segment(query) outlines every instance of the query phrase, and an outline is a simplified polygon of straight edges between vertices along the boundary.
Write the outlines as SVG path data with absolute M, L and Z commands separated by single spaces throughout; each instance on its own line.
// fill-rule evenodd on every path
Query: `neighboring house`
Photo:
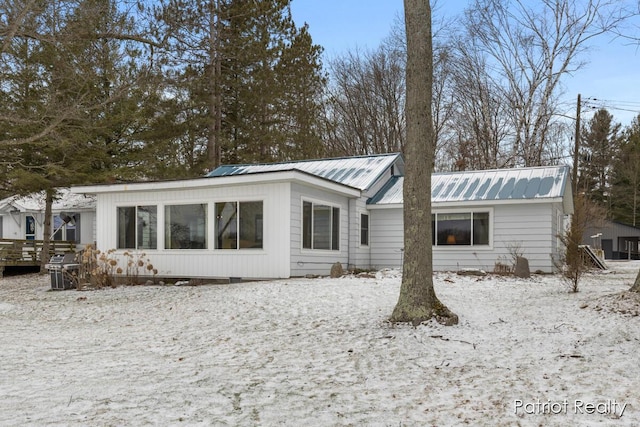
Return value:
M 95 242 L 95 197 L 72 193 L 66 188 L 58 189 L 52 208 L 52 240 L 67 240 L 76 242 L 80 248 L 85 244 Z M 9 239 L 43 240 L 45 201 L 45 192 L 39 192 L 24 196 L 13 196 L 0 200 L 0 238 Z M 67 220 L 66 224 L 63 219 Z
M 72 187 L 72 192 L 97 196 L 97 247 L 102 250 L 116 249 L 118 254 L 133 250 L 144 253 L 163 277 L 284 278 L 312 274 L 327 274 L 333 263 L 340 262 L 346 267 L 363 269 L 401 266 L 403 251 L 402 196 L 403 157 L 398 154 L 378 155 L 254 165 L 228 165 L 219 167 L 203 178 L 186 180 Z M 495 263 L 508 261 L 512 250 L 518 245 L 534 270 L 554 271 L 553 259 L 560 249 L 557 231 L 563 228 L 564 218 L 572 209 L 568 167 L 555 167 L 438 174 L 433 176 L 434 224 L 434 270 L 480 268 L 493 270 Z
M 604 253 L 604 258 L 612 260 L 623 259 L 639 259 L 640 228 L 618 222 L 606 220 L 597 225 L 589 226 L 583 235 L 583 244 L 589 245 L 595 249 L 601 249 Z

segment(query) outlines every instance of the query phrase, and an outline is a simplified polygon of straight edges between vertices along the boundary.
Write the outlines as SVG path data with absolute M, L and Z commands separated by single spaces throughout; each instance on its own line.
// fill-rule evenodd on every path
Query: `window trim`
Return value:
M 302 197 L 300 204 L 300 248 L 301 252 L 311 252 L 315 253 L 319 252 L 330 253 L 338 253 L 342 252 L 342 215 L 343 207 L 341 204 L 312 198 Z M 304 203 L 311 203 L 311 210 L 313 216 L 313 209 L 314 205 L 322 205 L 330 208 L 331 216 L 329 223 L 331 228 L 329 239 L 332 248 L 328 249 L 317 249 L 313 247 L 314 240 L 313 239 L 314 234 L 313 225 L 313 217 L 312 215 L 311 224 L 312 228 L 311 233 L 311 248 L 304 247 Z M 337 236 L 334 236 L 333 227 L 336 222 L 334 218 L 335 209 L 338 209 L 338 216 L 337 223 L 338 227 Z M 338 248 L 334 250 L 333 245 L 337 239 Z
M 359 228 L 358 226 L 359 234 L 359 246 L 366 248 L 370 247 L 370 241 L 371 233 L 370 235 L 371 227 L 371 218 L 369 212 L 360 211 L 359 218 Z M 364 231 L 362 226 L 363 224 L 363 216 L 367 217 L 366 239 L 366 243 L 362 243 L 363 231 Z
M 212 213 L 214 222 L 212 227 L 213 239 L 213 244 L 211 249 L 214 251 L 221 251 L 225 252 L 230 251 L 243 251 L 247 250 L 251 252 L 262 251 L 265 249 L 265 236 L 264 231 L 265 219 L 265 201 L 261 198 L 257 199 L 251 198 L 226 198 L 224 199 L 216 200 L 212 201 Z M 260 242 L 262 246 L 258 248 L 246 247 L 240 247 L 240 237 L 241 233 L 239 228 L 240 205 L 244 203 L 261 203 L 262 207 L 262 212 L 259 217 L 254 218 L 254 220 L 257 228 L 258 226 L 258 219 L 261 227 L 259 236 L 256 234 L 256 242 Z M 218 236 L 217 205 L 223 203 L 235 203 L 237 208 L 236 213 L 236 227 L 238 227 L 236 231 L 236 248 L 218 248 Z
M 129 251 L 133 250 L 138 251 L 155 251 L 160 250 L 160 231 L 159 227 L 160 221 L 160 209 L 164 207 L 159 204 L 116 204 L 115 227 L 116 231 L 115 248 L 119 251 Z M 156 207 L 156 235 L 155 248 L 140 248 L 138 238 L 138 208 L 143 208 L 146 207 Z M 134 234 L 135 248 L 120 248 L 119 245 L 120 230 L 119 223 L 119 208 L 134 208 Z
M 71 241 L 68 239 L 67 232 L 70 224 L 66 223 L 59 229 L 55 226 L 56 218 L 60 218 L 59 213 L 57 213 L 52 215 L 52 219 L 51 224 L 53 233 L 51 239 L 53 241 Z M 80 228 L 80 224 L 82 216 L 80 212 L 77 212 L 70 214 L 74 221 L 73 229 L 75 230 L 75 236 L 74 240 L 70 240 L 76 243 L 81 243 Z M 55 239 L 55 235 L 59 232 L 62 238 L 59 240 Z M 2 231 L 0 226 L 0 232 Z M 0 221 L 1 224 L 1 218 Z
M 435 231 L 432 237 L 434 245 L 432 243 L 433 250 L 452 251 L 461 251 L 459 250 L 476 251 L 493 250 L 494 248 L 495 219 L 493 207 L 476 207 L 478 208 L 464 209 L 432 209 L 432 215 L 435 215 L 436 221 L 434 229 Z M 467 213 L 471 214 L 476 213 L 489 213 L 489 222 L 489 239 L 488 244 L 452 245 L 437 245 L 437 214 L 459 214 L 461 213 Z M 471 217 L 472 231 L 473 233 L 473 214 Z
M 161 250 L 164 251 L 182 251 L 180 252 L 189 251 L 189 252 L 196 251 L 207 251 L 211 250 L 210 245 L 211 245 L 210 238 L 211 226 L 210 221 L 211 203 L 207 202 L 184 201 L 176 202 L 168 201 L 157 207 L 162 208 L 162 228 L 158 230 L 158 235 L 162 234 L 162 245 Z M 204 214 L 204 237 L 205 239 L 203 248 L 167 248 L 167 241 L 167 208 L 178 206 L 189 206 L 191 205 L 203 205 L 206 210 Z M 158 248 L 160 248 L 160 239 L 158 236 Z

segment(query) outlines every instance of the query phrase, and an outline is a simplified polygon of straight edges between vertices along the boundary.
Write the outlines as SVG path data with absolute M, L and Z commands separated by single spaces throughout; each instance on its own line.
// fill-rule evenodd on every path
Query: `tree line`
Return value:
M 5 195 L 83 183 L 197 177 L 222 163 L 244 163 L 404 151 L 406 138 L 405 98 L 406 38 L 401 18 L 380 47 L 326 59 L 307 26 L 293 22 L 289 0 L 0 0 L 0 189 Z M 630 19 L 637 15 L 633 2 L 556 0 L 525 2 L 518 0 L 475 0 L 456 18 L 438 20 L 438 4 L 434 1 L 432 110 L 436 151 L 433 162 L 436 170 L 462 170 L 557 164 L 571 157 L 572 122 L 564 119 L 563 82 L 584 65 L 583 55 L 596 38 L 632 34 Z M 639 127 L 637 118 L 626 130 L 606 118 L 608 113 L 598 111 L 582 130 L 581 188 L 608 208 L 616 219 L 637 223 Z

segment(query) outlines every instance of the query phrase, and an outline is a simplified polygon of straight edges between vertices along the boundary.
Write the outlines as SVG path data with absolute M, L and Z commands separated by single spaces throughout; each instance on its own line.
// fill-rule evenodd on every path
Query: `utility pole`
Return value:
M 580 126 L 581 104 L 581 94 L 577 94 L 576 120 L 575 135 L 575 140 L 572 177 L 572 187 L 574 199 L 577 195 L 578 188 L 577 184 L 578 176 L 578 161 L 580 141 Z

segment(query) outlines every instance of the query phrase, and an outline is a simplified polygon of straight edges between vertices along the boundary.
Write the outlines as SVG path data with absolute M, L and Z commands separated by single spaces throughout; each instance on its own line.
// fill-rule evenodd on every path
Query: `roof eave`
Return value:
M 84 194 L 95 194 L 108 193 L 176 190 L 217 187 L 263 183 L 269 183 L 291 181 L 295 181 L 352 197 L 360 197 L 361 190 L 301 171 L 295 170 L 279 171 L 247 174 L 198 178 L 186 180 L 143 182 L 120 184 L 112 184 L 81 186 L 70 187 L 73 193 Z

